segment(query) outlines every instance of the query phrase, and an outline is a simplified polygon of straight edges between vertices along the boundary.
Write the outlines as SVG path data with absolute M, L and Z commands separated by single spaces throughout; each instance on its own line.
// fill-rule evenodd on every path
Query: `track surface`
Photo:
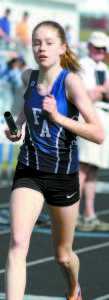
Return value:
M 38 223 L 33 230 L 27 261 L 27 283 L 24 300 L 34 300 L 65 299 L 65 294 L 66 288 L 64 280 L 60 272 L 59 268 L 54 260 L 51 241 L 51 229 L 50 224 L 47 224 L 47 220 L 48 212 L 45 204 Z M 80 258 L 80 269 L 79 280 L 81 287 L 83 300 L 104 300 L 109 299 L 109 232 L 97 232 L 85 233 L 75 232 L 73 248 Z M 8 216 L 8 211 L 10 190 L 10 186 L 0 188 L 0 259 L 0 299 L 5 299 L 4 288 L 4 280 L 5 264 L 8 250 L 10 231 L 10 226 Z M 100 219 L 109 223 L 109 171 L 101 170 L 99 173 L 96 189 L 95 209 Z M 82 204 L 81 209 L 82 211 Z

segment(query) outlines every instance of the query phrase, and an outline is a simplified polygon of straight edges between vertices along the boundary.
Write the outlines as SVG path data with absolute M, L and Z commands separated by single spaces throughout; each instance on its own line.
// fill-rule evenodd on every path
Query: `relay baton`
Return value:
M 12 135 L 16 135 L 18 131 L 18 129 L 12 116 L 10 112 L 8 111 L 7 110 L 4 114 L 4 117 L 7 124 L 10 132 Z

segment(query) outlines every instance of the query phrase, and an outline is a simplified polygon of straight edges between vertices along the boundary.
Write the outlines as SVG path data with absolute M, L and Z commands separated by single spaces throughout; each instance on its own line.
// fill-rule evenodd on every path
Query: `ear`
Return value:
M 66 52 L 66 44 L 65 44 L 61 45 L 59 52 L 61 56 L 62 55 Z

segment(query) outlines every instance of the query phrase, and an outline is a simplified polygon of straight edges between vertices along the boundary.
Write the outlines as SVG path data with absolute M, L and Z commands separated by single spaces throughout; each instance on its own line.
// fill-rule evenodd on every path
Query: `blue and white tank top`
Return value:
M 24 110 L 26 118 L 25 138 L 23 144 L 20 149 L 20 152 L 18 158 L 19 161 L 26 165 L 34 168 L 41 171 L 53 173 L 57 173 L 68 174 L 76 172 L 78 169 L 78 151 L 77 140 L 76 135 L 60 126 L 59 124 L 55 123 L 50 120 L 48 112 L 44 111 L 42 107 L 42 103 L 45 96 L 38 94 L 37 88 L 38 70 L 35 70 L 31 73 L 29 85 L 24 96 L 25 101 L 24 106 Z M 57 102 L 57 108 L 60 114 L 77 121 L 79 113 L 77 107 L 68 100 L 66 96 L 65 85 L 65 79 L 69 72 L 66 70 L 62 70 L 55 81 L 52 88 L 50 94 L 54 95 Z

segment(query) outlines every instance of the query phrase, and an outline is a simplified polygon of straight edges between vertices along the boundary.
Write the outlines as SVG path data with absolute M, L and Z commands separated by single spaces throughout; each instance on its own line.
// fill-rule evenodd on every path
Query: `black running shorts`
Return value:
M 44 197 L 47 203 L 53 206 L 69 206 L 75 203 L 80 199 L 79 190 L 79 177 L 78 172 L 77 172 L 70 174 L 57 174 L 39 171 L 34 169 L 19 162 L 18 161 L 16 168 L 15 174 L 13 180 L 12 191 L 15 189 L 23 187 L 35 190 L 40 192 Z

